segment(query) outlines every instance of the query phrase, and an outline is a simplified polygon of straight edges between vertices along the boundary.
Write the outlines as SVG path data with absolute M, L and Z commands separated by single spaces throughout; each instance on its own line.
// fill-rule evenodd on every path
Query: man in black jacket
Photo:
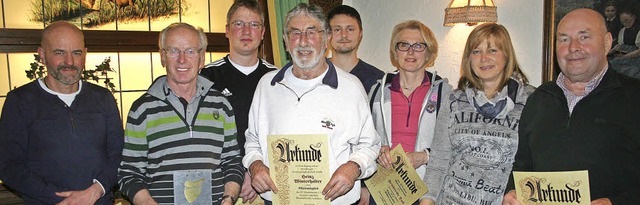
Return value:
M 598 12 L 588 9 L 576 9 L 565 16 L 558 25 L 556 41 L 556 51 L 558 63 L 562 72 L 555 82 L 548 82 L 542 85 L 530 96 L 521 116 L 519 130 L 519 145 L 513 168 L 514 171 L 535 171 L 539 172 L 588 170 L 592 204 L 640 204 L 640 163 L 635 162 L 640 156 L 640 124 L 638 118 L 640 114 L 640 82 L 620 74 L 608 65 L 606 55 L 611 47 L 612 39 L 611 34 L 607 32 L 603 17 Z M 503 204 L 518 204 L 512 177 L 507 187 L 508 192 L 504 198 Z

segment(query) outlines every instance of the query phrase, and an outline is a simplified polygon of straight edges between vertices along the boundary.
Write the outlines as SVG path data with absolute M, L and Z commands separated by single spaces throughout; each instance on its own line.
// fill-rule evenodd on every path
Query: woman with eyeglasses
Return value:
M 438 108 L 440 108 L 441 96 L 448 96 L 452 89 L 447 80 L 425 70 L 433 65 L 438 52 L 438 44 L 433 33 L 427 26 L 416 20 L 409 20 L 396 25 L 393 30 L 390 45 L 390 58 L 392 65 L 397 68 L 397 72 L 386 74 L 372 89 L 370 94 L 374 124 L 378 133 L 381 137 L 382 147 L 377 160 L 379 164 L 386 168 L 391 167 L 392 161 L 389 153 L 392 148 L 401 145 L 419 176 L 423 178 L 425 174 L 425 166 L 429 160 L 429 151 L 434 135 L 434 130 Z M 376 204 L 373 200 L 369 199 L 370 204 Z M 368 193 L 363 193 L 364 195 L 361 199 L 367 197 Z
M 518 146 L 518 128 L 520 115 L 528 97 L 536 89 L 529 85 L 526 77 L 518 65 L 510 36 L 504 26 L 493 23 L 486 23 L 476 27 L 469 35 L 463 53 L 460 70 L 460 77 L 457 88 L 450 95 L 443 97 L 443 105 L 438 117 L 436 129 L 436 137 L 433 141 L 430 161 L 427 167 L 425 181 L 430 191 L 423 197 L 422 204 L 501 204 L 505 189 Z

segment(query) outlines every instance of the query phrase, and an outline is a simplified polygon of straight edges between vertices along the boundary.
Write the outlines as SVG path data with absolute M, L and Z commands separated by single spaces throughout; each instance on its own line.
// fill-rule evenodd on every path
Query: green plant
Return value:
M 115 85 L 111 82 L 112 78 L 108 77 L 109 72 L 115 72 L 115 70 L 111 68 L 110 63 L 110 57 L 106 57 L 101 64 L 95 66 L 95 69 L 84 69 L 81 75 L 81 80 L 92 80 L 98 83 L 102 80 L 106 87 L 110 89 L 112 92 L 116 92 Z M 27 78 L 31 80 L 38 78 L 42 78 L 46 72 L 45 66 L 41 62 L 40 58 L 38 54 L 34 54 L 34 62 L 30 63 L 30 69 L 25 70 Z

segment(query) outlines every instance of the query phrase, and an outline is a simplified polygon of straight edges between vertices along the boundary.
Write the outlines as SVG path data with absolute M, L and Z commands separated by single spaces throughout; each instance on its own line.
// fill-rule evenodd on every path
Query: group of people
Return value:
M 638 5 L 628 5 L 629 3 L 620 5 L 613 1 L 604 2 L 603 13 L 608 31 L 612 34 L 613 42 L 613 47 L 609 52 L 609 58 L 634 58 L 640 56 L 640 50 L 637 49 L 640 45 L 640 22 L 636 22 L 637 16 L 635 8 Z
M 271 177 L 266 137 L 273 134 L 322 134 L 328 137 L 330 156 L 329 166 L 330 180 L 321 187 L 324 198 L 334 204 L 377 204 L 362 181 L 373 175 L 379 165 L 388 169 L 392 164 L 390 149 L 401 144 L 411 163 L 430 191 L 412 204 L 518 204 L 511 172 L 516 171 L 552 171 L 589 170 L 592 204 L 640 204 L 640 164 L 632 162 L 640 156 L 640 130 L 638 126 L 640 82 L 617 72 L 606 62 L 613 40 L 600 13 L 589 9 L 577 9 L 566 15 L 557 26 L 556 53 L 561 72 L 556 81 L 544 83 L 537 89 L 530 85 L 518 63 L 509 33 L 504 26 L 493 23 L 480 24 L 470 33 L 463 51 L 458 84 L 455 88 L 444 78 L 430 71 L 438 55 L 438 43 L 430 28 L 416 20 L 403 21 L 393 28 L 389 47 L 390 59 L 397 72 L 385 73 L 356 57 L 363 36 L 361 17 L 353 7 L 341 5 L 326 14 L 316 5 L 301 3 L 286 14 L 283 41 L 293 61 L 279 69 L 257 56 L 264 34 L 264 14 L 256 0 L 237 0 L 229 9 L 225 29 L 230 47 L 229 56 L 205 65 L 207 39 L 203 31 L 186 23 L 173 23 L 159 33 L 159 53 L 167 74 L 155 80 L 147 92 L 133 103 L 124 128 L 113 97 L 108 90 L 80 80 L 87 51 L 81 30 L 67 22 L 54 22 L 45 28 L 38 52 L 47 68 L 47 76 L 9 92 L 0 119 L 0 179 L 5 185 L 21 194 L 27 204 L 109 204 L 113 202 L 112 189 L 117 186 L 135 204 L 235 204 L 239 198 L 250 203 L 259 196 L 269 205 L 278 189 Z M 324 56 L 330 48 L 330 59 Z
M 640 78 L 640 70 L 636 66 L 640 61 L 640 21 L 637 21 L 637 6 L 635 3 L 625 2 L 616 3 L 615 1 L 609 1 L 604 3 L 603 8 L 603 13 L 608 31 L 611 32 L 613 40 L 612 48 L 608 53 L 608 58 L 611 64 L 615 66 L 616 70 L 626 75 L 637 78 Z

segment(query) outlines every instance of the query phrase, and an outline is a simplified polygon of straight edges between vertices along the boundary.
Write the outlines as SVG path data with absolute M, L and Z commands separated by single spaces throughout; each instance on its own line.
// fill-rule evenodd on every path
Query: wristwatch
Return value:
M 237 200 L 236 198 L 230 195 L 223 195 L 220 201 L 221 202 L 225 200 L 226 198 L 230 198 L 232 202 L 232 204 L 235 204 Z

